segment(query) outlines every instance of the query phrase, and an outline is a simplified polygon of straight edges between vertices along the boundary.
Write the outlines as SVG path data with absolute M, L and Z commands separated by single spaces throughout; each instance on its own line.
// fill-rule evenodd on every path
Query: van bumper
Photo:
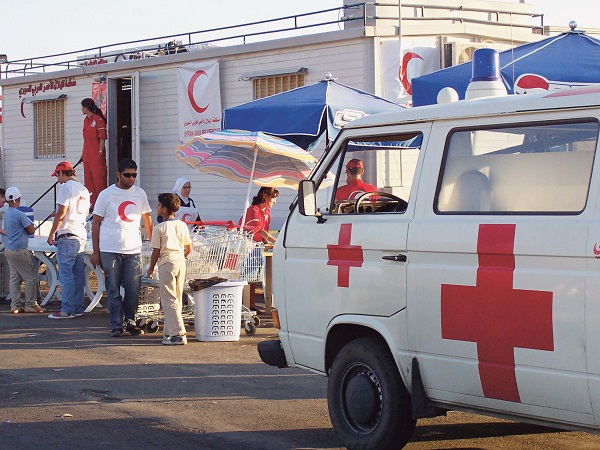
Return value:
M 288 367 L 285 355 L 280 340 L 270 340 L 259 342 L 257 346 L 258 352 L 261 359 L 266 364 L 280 368 L 284 368 Z

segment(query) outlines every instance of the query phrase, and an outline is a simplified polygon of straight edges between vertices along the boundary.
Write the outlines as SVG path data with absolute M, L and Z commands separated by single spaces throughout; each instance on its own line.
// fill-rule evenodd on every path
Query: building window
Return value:
M 39 159 L 65 158 L 65 99 L 60 98 L 51 100 L 34 102 L 34 143 L 35 153 L 34 158 Z
M 305 73 L 300 72 L 298 73 L 286 74 L 282 75 L 259 77 L 253 79 L 254 95 L 254 100 L 258 99 L 279 93 L 285 92 L 305 85 Z

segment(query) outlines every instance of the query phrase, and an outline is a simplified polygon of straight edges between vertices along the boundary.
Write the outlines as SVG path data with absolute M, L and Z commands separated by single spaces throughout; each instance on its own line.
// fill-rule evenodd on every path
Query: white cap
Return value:
M 5 195 L 5 199 L 9 201 L 15 201 L 21 197 L 21 193 L 17 187 L 10 187 L 6 190 Z

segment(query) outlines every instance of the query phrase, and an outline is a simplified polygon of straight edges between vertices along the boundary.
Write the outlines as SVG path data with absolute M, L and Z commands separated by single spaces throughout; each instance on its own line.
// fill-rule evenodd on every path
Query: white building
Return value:
M 153 206 L 159 192 L 170 192 L 177 177 L 186 176 L 193 182 L 192 195 L 204 220 L 239 219 L 243 210 L 247 186 L 191 169 L 174 158 L 173 151 L 181 142 L 177 68 L 190 63 L 201 65 L 217 61 L 221 108 L 234 106 L 262 96 L 317 82 L 329 71 L 341 83 L 397 101 L 411 100 L 406 91 L 411 77 L 467 60 L 475 49 L 481 46 L 491 46 L 502 49 L 538 39 L 544 33 L 540 17 L 532 12 L 529 4 L 509 2 L 460 0 L 420 0 L 418 4 L 380 3 L 367 2 L 350 7 L 355 1 L 344 0 L 347 7 L 286 21 L 274 20 L 268 30 L 296 27 L 292 32 L 276 32 L 255 36 L 256 28 L 241 26 L 227 30 L 228 35 L 208 31 L 175 36 L 189 51 L 165 52 L 164 42 L 150 41 L 136 48 L 126 43 L 103 48 L 94 54 L 64 56 L 62 61 L 39 58 L 3 65 L 0 81 L 3 98 L 3 142 L 4 186 L 18 185 L 26 203 L 31 204 L 56 181 L 49 177 L 57 162 L 66 159 L 75 163 L 81 155 L 83 118 L 80 108 L 81 99 L 92 96 L 92 90 L 105 86 L 108 123 L 109 182 L 114 182 L 116 160 L 129 155 L 139 163 L 139 185 L 145 189 Z M 272 228 L 279 228 L 285 219 L 288 205 L 295 193 L 283 190 L 273 213 Z M 34 205 L 36 219 L 44 218 L 54 210 L 54 197 L 50 193 Z M 404 56 L 417 48 L 429 56 L 404 67 L 404 84 L 397 78 Z M 83 180 L 81 165 L 77 174 Z M 333 15 L 335 23 L 327 25 Z

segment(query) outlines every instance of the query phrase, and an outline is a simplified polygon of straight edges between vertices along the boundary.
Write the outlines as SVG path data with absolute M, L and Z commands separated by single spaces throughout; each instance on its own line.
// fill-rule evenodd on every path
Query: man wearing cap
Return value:
M 57 177 L 60 187 L 57 194 L 57 209 L 47 242 L 51 245 L 56 245 L 59 278 L 62 295 L 62 305 L 60 311 L 52 313 L 47 317 L 51 319 L 69 319 L 83 315 L 84 311 L 83 305 L 85 280 L 84 259 L 85 244 L 87 236 L 85 226 L 86 216 L 90 206 L 90 192 L 75 178 L 75 170 L 69 161 L 61 161 L 50 176 Z
M 346 164 L 347 185 L 338 187 L 335 197 L 335 201 L 341 201 L 350 199 L 354 199 L 364 193 L 377 191 L 376 186 L 366 183 L 361 179 L 364 172 L 363 164 L 361 160 L 356 158 L 351 160 Z
M 21 193 L 17 187 L 9 187 L 4 194 L 10 206 L 4 214 L 5 233 L 7 237 L 6 242 L 5 254 L 10 270 L 10 283 L 11 313 L 15 314 L 22 313 L 42 313 L 46 311 L 38 305 L 36 300 L 37 288 L 37 268 L 32 253 L 28 250 L 29 236 L 35 232 L 34 226 L 30 219 L 19 209 L 21 198 Z M 25 295 L 24 304 L 21 298 L 21 284 L 24 280 L 25 286 Z

